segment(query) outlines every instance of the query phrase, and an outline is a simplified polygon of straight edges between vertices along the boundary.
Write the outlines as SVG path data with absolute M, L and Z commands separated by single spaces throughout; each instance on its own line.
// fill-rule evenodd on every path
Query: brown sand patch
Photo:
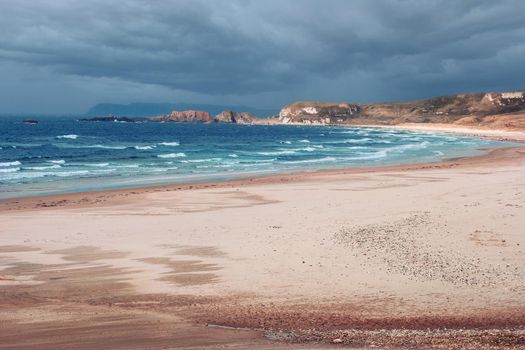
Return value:
M 60 254 L 65 256 L 61 257 L 65 260 L 84 263 L 107 259 L 115 259 L 122 258 L 126 257 L 129 253 L 112 250 L 104 250 L 98 247 L 92 246 L 79 246 L 71 248 L 57 250 L 47 251 L 46 254 Z
M 21 349 L 31 348 L 46 349 L 68 348 L 87 349 L 171 348 L 185 349 L 191 346 L 212 348 L 227 344 L 243 349 L 257 344 L 264 343 L 258 331 L 215 329 L 191 324 L 178 317 L 180 308 L 187 308 L 193 305 L 207 303 L 214 299 L 195 296 L 131 295 L 133 290 L 124 276 L 129 271 L 105 265 L 87 266 L 73 263 L 53 265 L 46 265 L 20 262 L 5 268 L 6 272 L 15 276 L 30 275 L 41 284 L 35 285 L 16 285 L 0 287 L 0 325 L 0 348 Z M 213 267 L 193 261 L 174 266 L 182 266 L 184 271 L 191 271 L 197 269 L 205 270 Z M 202 283 L 202 277 L 194 277 L 193 283 Z
M 459 315 L 453 312 L 445 312 L 433 314 L 405 315 L 391 310 L 395 303 L 389 305 L 382 299 L 377 299 L 377 304 L 383 307 L 383 312 L 369 307 L 371 300 L 361 303 L 350 304 L 346 303 L 327 304 L 321 303 L 310 303 L 286 305 L 273 303 L 202 305 L 192 311 L 192 315 L 199 322 L 227 327 L 261 329 L 268 338 L 287 342 L 304 343 L 338 343 L 358 347 L 412 348 L 440 349 L 521 349 L 525 344 L 525 309 L 512 309 Z
M 224 191 L 220 192 L 221 197 L 220 201 L 207 199 L 207 200 L 196 202 L 188 202 L 183 200 L 174 207 L 177 211 L 184 212 L 199 212 L 222 209 L 239 208 L 243 208 L 258 205 L 262 205 L 276 203 L 276 201 L 268 199 L 260 195 L 249 193 L 245 191 L 235 190 L 237 191 Z M 213 197 L 214 199 L 217 193 L 213 192 L 202 193 Z
M 376 297 L 377 304 L 383 307 L 382 311 L 376 306 L 367 305 L 361 302 L 349 303 L 342 302 L 338 303 L 308 302 L 299 304 L 271 303 L 228 302 L 220 304 L 199 305 L 192 311 L 199 322 L 242 328 L 285 330 L 300 330 L 313 329 L 323 331 L 329 331 L 343 329 L 375 330 L 382 329 L 411 329 L 418 330 L 447 328 L 448 329 L 460 329 L 525 328 L 525 309 L 521 308 L 503 309 L 459 314 L 454 311 L 412 312 L 410 310 L 394 312 L 395 302 Z
M 151 257 L 149 258 L 137 259 L 147 263 L 162 265 L 171 269 L 171 271 L 164 273 L 160 280 L 171 282 L 183 286 L 206 284 L 211 283 L 215 283 L 219 281 L 219 276 L 212 273 L 204 273 L 208 271 L 215 271 L 223 268 L 217 265 L 218 264 L 205 263 L 200 260 L 176 260 L 165 257 Z
M 478 245 L 483 246 L 496 246 L 503 247 L 507 245 L 505 239 L 503 239 L 498 235 L 491 231 L 483 230 L 476 230 L 471 234 L 469 235 L 469 239 Z
M 226 257 L 226 253 L 223 252 L 217 248 L 212 246 L 206 246 L 202 247 L 196 246 L 186 246 L 188 247 L 183 247 L 177 250 L 176 253 L 178 255 L 186 255 L 200 257 L 222 258 Z
M 41 249 L 22 245 L 2 245 L 4 246 L 0 246 L 0 253 L 20 252 L 35 251 L 37 251 Z
M 174 249 L 176 255 L 183 255 L 199 257 L 204 258 L 224 258 L 228 255 L 216 247 L 212 246 L 201 246 L 179 245 L 173 245 L 166 244 L 162 245 L 159 245 L 159 247 L 171 249 Z
M 113 267 L 106 265 L 84 267 L 73 264 L 49 265 L 45 265 L 20 262 L 13 265 L 3 270 L 5 273 L 17 277 L 32 277 L 32 280 L 41 283 L 16 286 L 3 286 L 2 290 L 5 300 L 16 300 L 18 294 L 28 295 L 37 299 L 42 300 L 46 299 L 73 300 L 88 300 L 92 298 L 100 297 L 107 293 L 124 293 L 130 291 L 130 286 L 124 276 L 129 270 Z
M 299 342 L 340 344 L 354 348 L 368 348 L 407 349 L 431 349 L 454 350 L 498 350 L 521 349 L 525 348 L 525 330 L 507 329 L 492 329 L 488 330 L 470 329 L 444 329 L 422 330 L 398 329 L 381 329 L 373 331 L 366 331 L 350 329 L 327 332 L 314 331 L 310 330 L 290 333 L 282 332 L 267 332 L 275 337 L 284 336 L 293 341 Z
M 161 280 L 171 282 L 183 286 L 200 285 L 204 284 L 217 283 L 219 280 L 219 276 L 215 274 L 211 273 L 183 273 L 179 274 L 172 274 L 168 276 L 161 278 Z
M 17 316 L 31 321 L 29 323 L 21 322 L 2 322 L 2 330 L 0 334 L 0 348 L 20 349 L 163 349 L 214 348 L 231 344 L 233 348 L 241 349 L 251 347 L 247 344 L 256 344 L 261 342 L 258 332 L 247 330 L 232 330 L 216 329 L 190 325 L 174 315 L 170 315 L 100 306 L 68 305 L 70 306 L 51 306 L 46 308 L 17 310 Z M 70 316 L 74 315 L 75 319 L 71 321 Z

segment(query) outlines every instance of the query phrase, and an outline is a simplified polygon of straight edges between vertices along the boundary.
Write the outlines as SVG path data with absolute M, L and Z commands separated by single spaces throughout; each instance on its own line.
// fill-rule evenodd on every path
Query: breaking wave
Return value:
M 56 137 L 56 138 L 61 139 L 77 139 L 79 136 L 75 134 L 67 134 L 65 135 L 61 135 Z
M 157 157 L 162 158 L 171 158 L 186 157 L 186 154 L 181 152 L 179 153 L 173 153 L 163 154 L 157 155 Z
M 13 161 L 11 162 L 4 162 L 0 163 L 0 167 L 4 167 L 13 166 L 21 165 L 21 162 L 19 161 Z

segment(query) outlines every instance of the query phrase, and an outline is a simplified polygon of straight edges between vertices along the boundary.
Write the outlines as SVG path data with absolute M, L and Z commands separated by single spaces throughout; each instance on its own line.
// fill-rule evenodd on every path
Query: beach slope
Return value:
M 325 348 L 341 343 L 359 347 L 412 347 L 446 349 L 516 349 L 525 347 L 525 151 L 521 148 L 495 150 L 488 156 L 435 164 L 297 174 L 205 184 L 180 185 L 7 200 L 0 202 L 0 348 L 78 348 L 235 348 Z

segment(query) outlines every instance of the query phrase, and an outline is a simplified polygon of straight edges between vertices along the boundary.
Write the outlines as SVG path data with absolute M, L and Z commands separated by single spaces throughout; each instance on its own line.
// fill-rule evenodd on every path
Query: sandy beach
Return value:
M 0 349 L 22 349 L 26 348 L 129 349 L 173 348 L 184 349 L 299 349 L 351 347 L 455 349 L 525 349 L 525 148 L 494 149 L 488 155 L 439 163 L 287 174 L 210 183 L 187 184 L 0 200 Z M 525 141 L 524 132 L 499 132 L 463 129 L 454 131 L 507 140 Z

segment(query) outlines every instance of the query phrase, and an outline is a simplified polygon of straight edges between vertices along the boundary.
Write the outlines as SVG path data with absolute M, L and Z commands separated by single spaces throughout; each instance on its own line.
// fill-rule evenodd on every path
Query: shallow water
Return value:
M 167 123 L 96 123 L 57 118 L 41 119 L 38 125 L 24 125 L 17 119 L 3 118 L 0 123 L 0 198 L 75 191 L 140 186 L 146 184 L 230 179 L 249 175 L 358 166 L 374 166 L 436 161 L 456 157 L 477 155 L 484 152 L 479 148 L 511 146 L 511 143 L 475 139 L 456 135 L 384 129 L 298 126 L 253 126 L 214 124 L 210 125 Z

